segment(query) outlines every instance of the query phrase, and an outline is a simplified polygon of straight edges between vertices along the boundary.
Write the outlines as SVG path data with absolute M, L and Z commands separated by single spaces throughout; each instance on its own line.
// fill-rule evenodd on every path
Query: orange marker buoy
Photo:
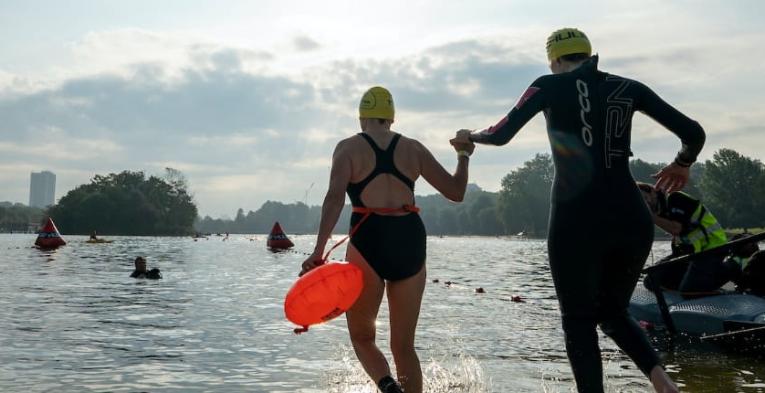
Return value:
M 290 248 L 294 246 L 293 242 L 285 235 L 281 227 L 276 221 L 269 235 L 267 241 L 267 248 L 274 250 L 281 250 Z
M 54 223 L 50 217 L 48 217 L 47 222 L 39 232 L 38 230 L 38 236 L 35 242 L 35 246 L 40 248 L 51 249 L 61 246 L 65 245 L 66 243 L 61 236 L 57 228 Z
M 286 295 L 284 306 L 285 316 L 291 322 L 303 327 L 303 329 L 295 329 L 296 334 L 307 330 L 308 326 L 328 321 L 344 313 L 353 305 L 360 295 L 363 287 L 363 271 L 355 265 L 348 263 L 331 261 L 312 270 L 298 279 Z

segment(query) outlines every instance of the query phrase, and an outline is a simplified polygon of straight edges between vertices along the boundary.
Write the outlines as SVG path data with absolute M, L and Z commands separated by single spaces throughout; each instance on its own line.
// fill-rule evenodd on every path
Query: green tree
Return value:
M 733 150 L 724 148 L 719 150 L 714 154 L 713 159 L 705 162 L 705 168 L 701 183 L 705 196 L 704 203 L 721 223 L 725 227 L 731 228 L 740 227 L 762 227 L 765 223 L 765 196 L 763 192 L 765 188 L 765 167 L 761 161 L 744 156 Z
M 9 202 L 0 202 L 0 232 L 26 232 L 32 227 L 36 226 L 44 219 L 44 212 L 42 209 L 31 207 L 18 203 L 14 204 Z
M 497 209 L 506 230 L 511 233 L 525 231 L 538 236 L 546 235 L 548 227 L 550 195 L 554 171 L 553 163 L 549 154 L 537 154 L 532 160 L 525 162 L 523 166 L 502 178 Z
M 192 197 L 187 190 L 187 183 L 181 173 L 168 167 L 168 180 L 154 176 L 146 178 L 143 172 L 124 171 L 118 174 L 96 175 L 89 184 L 80 185 L 60 199 L 59 203 L 49 208 L 48 215 L 54 217 L 59 228 L 65 233 L 78 234 L 86 234 L 96 230 L 99 234 L 114 235 L 181 235 L 193 232 L 193 225 L 197 215 L 197 210 Z

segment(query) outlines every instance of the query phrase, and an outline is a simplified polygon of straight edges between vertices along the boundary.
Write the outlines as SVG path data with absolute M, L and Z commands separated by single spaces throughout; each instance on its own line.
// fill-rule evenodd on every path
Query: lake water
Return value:
M 31 248 L 35 235 L 0 235 L 0 267 L 4 275 L 0 289 L 0 392 L 199 392 L 376 392 L 356 361 L 342 317 L 297 336 L 283 314 L 283 297 L 295 279 L 304 256 L 296 252 L 274 254 L 265 250 L 265 236 L 232 235 L 226 242 L 220 236 L 194 242 L 191 238 L 117 237 L 112 244 L 86 244 L 86 237 L 64 236 L 70 244 L 50 253 Z M 570 392 L 574 388 L 563 345 L 557 303 L 548 270 L 545 241 L 463 237 L 428 238 L 428 279 L 418 331 L 417 347 L 425 375 L 427 392 Z M 765 392 L 765 360 L 695 344 L 679 345 L 669 350 L 659 336 L 653 339 L 661 348 L 670 373 L 689 392 Z M 646 378 L 606 339 L 602 340 L 607 392 L 649 392 Z M 131 280 L 132 262 L 137 255 L 147 256 L 149 267 L 160 267 L 164 280 Z M 379 345 L 387 355 L 387 308 L 383 304 L 378 324 Z M 295 236 L 296 251 L 312 250 L 313 236 Z M 656 259 L 667 253 L 667 242 L 655 243 Z M 524 304 L 508 301 L 515 294 L 528 299 Z M 345 253 L 341 248 L 333 254 L 339 259 Z M 477 286 L 487 291 L 477 295 Z

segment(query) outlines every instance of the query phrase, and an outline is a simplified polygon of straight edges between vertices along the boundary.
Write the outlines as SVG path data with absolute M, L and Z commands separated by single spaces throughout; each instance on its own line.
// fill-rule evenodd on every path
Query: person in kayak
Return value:
M 415 334 L 426 277 L 426 238 L 425 228 L 414 204 L 414 183 L 421 176 L 449 200 L 462 201 L 466 190 L 469 158 L 475 145 L 469 141 L 453 144 L 458 156 L 456 172 L 452 176 L 439 164 L 427 148 L 418 141 L 390 130 L 395 115 L 393 99 L 388 89 L 377 86 L 366 91 L 361 99 L 359 110 L 361 132 L 339 142 L 333 155 L 329 186 L 323 205 L 314 253 L 303 262 L 301 275 L 324 262 L 326 244 L 343 208 L 346 191 L 353 207 L 351 219 L 350 243 L 347 248 L 346 260 L 362 268 L 364 284 L 360 297 L 346 314 L 349 333 L 354 350 L 364 369 L 382 392 L 390 392 L 422 393 L 422 373 L 415 347 Z M 387 360 L 375 343 L 377 316 L 384 292 L 387 292 L 390 328 L 390 344 L 399 382 L 393 379 Z
M 602 364 L 596 328 L 597 324 L 631 358 L 659 392 L 676 392 L 677 388 L 662 367 L 644 332 L 628 312 L 628 304 L 652 245 L 653 227 L 651 216 L 631 175 L 629 167 L 632 116 L 637 111 L 641 111 L 677 135 L 682 142 L 682 147 L 673 162 L 656 173 L 657 185 L 662 189 L 672 191 L 682 188 L 687 183 L 689 171 L 704 143 L 705 134 L 701 126 L 668 104 L 643 83 L 598 70 L 598 55 L 593 55 L 588 37 L 578 29 L 566 28 L 551 33 L 546 48 L 552 74 L 539 77 L 526 89 L 510 112 L 496 124 L 481 131 L 459 130 L 453 142 L 471 141 L 479 144 L 502 145 L 508 143 L 525 124 L 540 111 L 544 113 L 555 166 L 548 243 L 549 262 L 561 312 L 566 348 L 578 390 L 582 392 L 603 392 Z
M 147 263 L 144 257 L 139 256 L 134 260 L 135 270 L 131 273 L 130 277 L 133 278 L 158 279 L 162 278 L 161 272 L 157 267 L 147 271 Z
M 680 191 L 667 194 L 650 184 L 637 182 L 638 186 L 652 214 L 654 223 L 663 230 L 672 235 L 672 254 L 664 259 L 669 259 L 684 255 L 693 254 L 718 247 L 728 242 L 727 235 L 712 213 L 700 200 Z M 736 272 L 740 270 L 735 262 L 725 261 L 725 254 L 709 254 L 700 256 L 687 263 L 677 263 L 654 269 L 644 280 L 644 285 L 651 290 L 662 288 L 676 290 L 683 292 L 706 292 L 716 290 L 737 276 Z

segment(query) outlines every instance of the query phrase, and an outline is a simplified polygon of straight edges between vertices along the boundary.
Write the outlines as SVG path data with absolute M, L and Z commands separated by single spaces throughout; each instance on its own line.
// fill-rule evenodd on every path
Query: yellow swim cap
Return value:
M 547 56 L 550 61 L 554 60 L 566 55 L 578 53 L 585 53 L 590 56 L 592 51 L 590 42 L 587 36 L 582 32 L 575 28 L 563 28 L 552 33 L 549 37 L 546 44 Z
M 379 86 L 375 86 L 366 91 L 362 97 L 359 106 L 359 116 L 362 118 L 373 118 L 393 120 L 395 112 L 394 104 L 391 93 L 386 89 Z

